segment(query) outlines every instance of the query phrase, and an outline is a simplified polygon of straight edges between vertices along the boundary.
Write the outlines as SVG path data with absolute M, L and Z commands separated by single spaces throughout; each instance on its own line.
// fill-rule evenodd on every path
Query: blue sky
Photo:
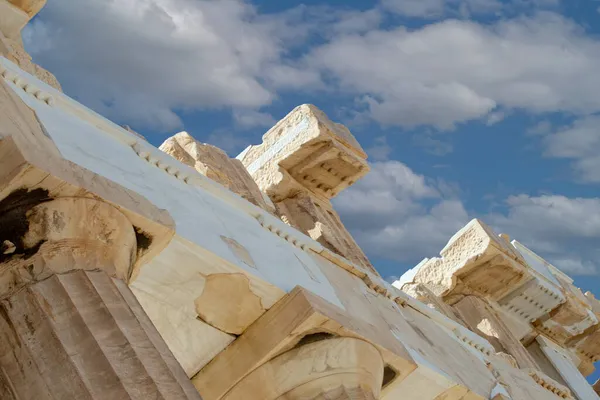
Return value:
M 24 33 L 26 46 L 36 61 L 56 74 L 68 94 L 119 123 L 129 124 L 156 145 L 177 131 L 186 130 L 200 140 L 221 146 L 233 157 L 249 144 L 257 144 L 265 131 L 299 103 L 314 103 L 335 120 L 347 124 L 369 154 L 373 172 L 334 201 L 343 219 L 384 277 L 398 276 L 423 258 L 435 256 L 452 234 L 472 218 L 480 217 L 498 231 L 508 233 L 571 275 L 582 288 L 600 294 L 600 0 L 443 0 L 311 1 L 104 0 L 52 0 Z

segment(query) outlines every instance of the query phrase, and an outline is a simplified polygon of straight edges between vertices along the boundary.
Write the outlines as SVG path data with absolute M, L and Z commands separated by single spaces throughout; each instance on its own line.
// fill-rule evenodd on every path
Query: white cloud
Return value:
M 545 154 L 550 157 L 571 159 L 574 160 L 573 167 L 579 179 L 584 182 L 593 183 L 600 183 L 600 116 L 590 116 L 577 120 L 570 126 L 564 128 L 555 133 L 549 134 L 544 138 L 544 142 L 546 150 Z
M 233 111 L 233 116 L 236 124 L 244 128 L 263 127 L 270 127 L 275 125 L 276 121 L 272 115 L 268 113 L 252 110 L 238 109 Z
M 468 216 L 461 202 L 451 196 L 447 196 L 448 186 L 414 173 L 409 167 L 397 161 L 375 162 L 369 174 L 334 200 L 334 204 L 346 225 L 358 242 L 371 257 L 378 257 L 405 262 L 416 262 L 426 255 L 436 254 L 456 231 L 468 222 Z
M 600 42 L 586 35 L 580 27 L 570 20 L 551 12 L 540 12 L 531 17 L 519 17 L 485 25 L 467 21 L 447 20 L 412 30 L 401 27 L 388 30 L 379 29 L 363 34 L 338 35 L 322 46 L 313 50 L 307 59 L 310 65 L 333 77 L 339 91 L 355 96 L 367 103 L 373 118 L 383 124 L 407 126 L 432 125 L 442 129 L 452 129 L 456 123 L 487 117 L 499 107 L 506 111 L 519 108 L 536 114 L 559 111 L 585 115 L 600 110 Z
M 507 113 L 502 111 L 499 111 L 491 113 L 487 116 L 486 125 L 491 126 L 496 124 L 500 122 L 506 118 L 507 114 Z
M 55 73 L 68 93 L 107 116 L 139 126 L 170 130 L 182 125 L 176 111 L 218 107 L 234 107 L 251 108 L 270 104 L 276 93 L 263 82 L 265 71 L 281 69 L 281 60 L 284 49 L 278 35 L 280 23 L 277 19 L 258 15 L 254 8 L 241 0 L 225 0 L 217 2 L 204 0 L 93 0 L 83 1 L 56 0 L 49 2 L 41 14 L 25 31 L 26 46 L 37 61 Z M 291 67 L 286 67 L 285 76 L 298 75 L 303 82 L 310 78 Z
M 384 161 L 388 160 L 390 155 L 392 151 L 392 147 L 388 144 L 387 139 L 384 135 L 375 139 L 374 144 L 370 147 L 366 149 L 368 155 L 372 160 L 377 161 Z
M 547 195 L 535 197 L 524 195 L 519 195 L 507 198 L 508 210 L 506 214 L 492 214 L 484 218 L 499 231 L 507 233 L 535 251 L 559 268 L 568 273 L 579 275 L 595 274 L 599 272 L 596 261 L 600 255 L 597 244 L 600 240 L 600 198 L 572 198 L 556 195 Z
M 351 233 L 371 258 L 381 258 L 415 264 L 425 257 L 437 256 L 451 237 L 471 219 L 476 216 L 488 223 L 499 233 L 507 233 L 567 273 L 575 275 L 591 275 L 600 273 L 597 261 L 600 257 L 600 250 L 597 245 L 600 240 L 600 198 L 572 198 L 556 195 L 530 196 L 524 194 L 510 197 L 505 200 L 506 211 L 480 215 L 469 215 L 463 204 L 458 198 L 456 189 L 442 181 L 433 180 L 418 174 L 397 160 L 373 163 L 371 173 L 334 199 L 334 205 Z
M 553 127 L 551 122 L 547 120 L 542 120 L 526 131 L 527 134 L 536 136 L 540 135 L 544 135 L 550 133 Z

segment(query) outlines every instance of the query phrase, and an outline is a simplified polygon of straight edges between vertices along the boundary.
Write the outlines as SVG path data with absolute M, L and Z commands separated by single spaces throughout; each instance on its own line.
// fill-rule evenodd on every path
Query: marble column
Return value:
M 135 399 L 200 399 L 199 395 L 124 281 L 129 275 L 137 253 L 137 235 L 128 218 L 115 207 L 100 200 L 85 197 L 46 198 L 23 192 L 3 200 L 0 206 L 0 392 L 2 400 Z

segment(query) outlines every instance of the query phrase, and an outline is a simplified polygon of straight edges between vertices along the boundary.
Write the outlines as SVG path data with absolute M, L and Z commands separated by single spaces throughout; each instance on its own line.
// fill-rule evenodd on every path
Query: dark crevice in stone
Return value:
M 386 365 L 384 369 L 383 379 L 382 384 L 382 388 L 386 387 L 388 385 L 398 376 L 398 372 L 388 365 Z
M 296 348 L 307 345 L 313 343 L 329 339 L 336 337 L 336 335 L 330 333 L 324 332 L 317 332 L 319 333 L 315 333 L 304 336 L 296 345 L 295 348 Z
M 141 228 L 137 227 L 134 226 L 135 235 L 136 235 L 137 248 L 137 252 L 138 256 L 148 250 L 148 249 L 152 243 L 153 239 L 152 236 L 143 231 Z
M 41 241 L 30 247 L 26 247 L 23 241 L 24 237 L 29 230 L 29 222 L 27 216 L 28 211 L 39 204 L 53 200 L 49 195 L 48 190 L 39 188 L 32 190 L 22 188 L 14 191 L 0 202 L 0 263 L 12 258 L 18 257 L 26 259 L 36 254 L 40 247 L 45 241 Z

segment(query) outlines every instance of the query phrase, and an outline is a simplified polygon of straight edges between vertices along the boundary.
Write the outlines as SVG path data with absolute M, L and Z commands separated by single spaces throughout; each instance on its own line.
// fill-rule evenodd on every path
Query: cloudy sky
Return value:
M 172 134 L 184 129 L 200 140 L 221 146 L 233 157 L 247 145 L 258 142 L 265 131 L 299 103 L 314 103 L 333 119 L 347 124 L 369 154 L 373 172 L 334 201 L 344 220 L 385 278 L 396 277 L 425 257 L 435 256 L 454 232 L 475 216 L 522 242 L 577 279 L 579 285 L 600 295 L 600 28 L 600 0 L 407 0 L 355 1 L 131 0 L 52 0 L 24 33 L 26 46 L 37 62 L 55 73 L 68 94 L 119 123 L 132 126 L 156 145 Z

